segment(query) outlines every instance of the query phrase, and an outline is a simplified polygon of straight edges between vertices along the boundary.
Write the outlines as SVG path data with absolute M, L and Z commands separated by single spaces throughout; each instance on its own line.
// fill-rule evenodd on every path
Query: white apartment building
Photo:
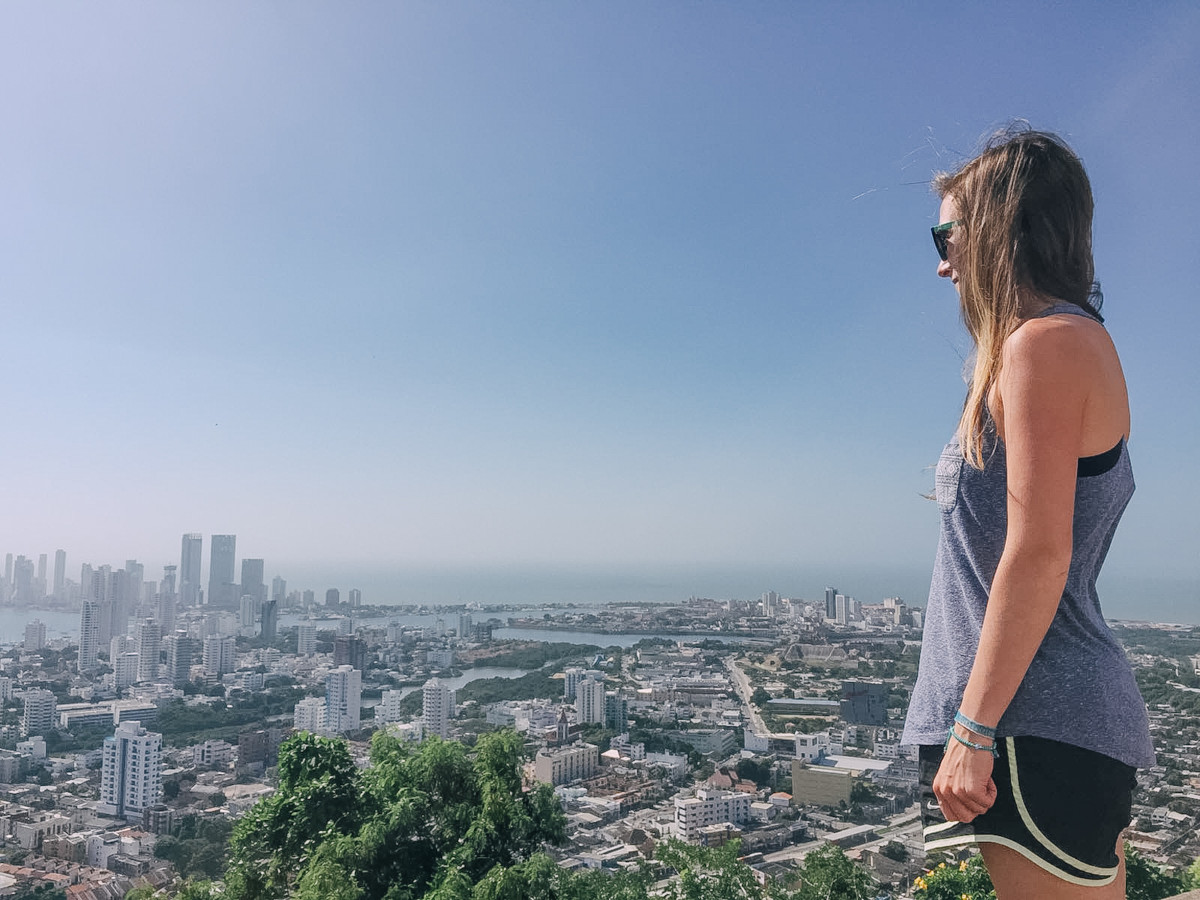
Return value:
M 27 624 L 25 628 L 24 647 L 25 651 L 36 651 L 42 649 L 46 643 L 46 625 L 36 618 L 35 620 Z
M 747 793 L 700 788 L 694 798 L 682 799 L 677 798 L 675 802 L 675 833 L 677 837 L 689 842 L 696 842 L 700 835 L 701 830 L 709 826 L 730 823 L 735 825 L 747 822 L 750 817 L 751 795 Z
M 326 702 L 323 698 L 311 697 L 300 700 L 294 707 L 294 726 L 297 731 L 304 731 L 318 733 L 324 731 Z
M 39 689 L 25 691 L 22 721 L 22 734 L 26 736 L 37 735 L 44 735 L 55 728 L 56 723 L 57 703 L 55 695 L 50 691 Z
M 137 683 L 140 658 L 138 653 L 133 651 L 127 651 L 111 657 L 113 669 L 114 686 L 118 691 Z
M 426 735 L 436 735 L 444 739 L 450 736 L 450 721 L 455 717 L 455 701 L 453 689 L 434 678 L 423 686 L 423 707 L 424 729 Z
M 403 718 L 400 705 L 405 695 L 402 690 L 384 690 L 380 700 L 375 707 L 375 717 L 376 723 L 381 725 L 387 723 L 397 722 Z
M 796 734 L 795 739 L 795 755 L 797 759 L 806 760 L 815 760 L 831 753 L 829 733 L 824 732 L 809 734 Z
M 140 818 L 145 809 L 160 802 L 162 789 L 161 734 L 147 732 L 139 722 L 125 722 L 117 726 L 115 733 L 104 740 L 100 798 L 96 809 L 100 814 L 123 817 L 129 819 Z
M 225 673 L 234 671 L 235 667 L 236 640 L 234 636 L 223 634 L 213 634 L 205 637 L 203 648 L 203 664 L 206 675 L 217 677 Z
M 596 775 L 599 765 L 599 754 L 597 745 L 578 743 L 570 746 L 552 750 L 543 748 L 537 752 L 535 759 L 535 776 L 538 781 L 557 786 Z
M 594 679 L 589 677 L 582 680 L 576 685 L 576 713 L 580 724 L 598 724 L 603 725 L 605 721 L 605 689 L 602 679 Z
M 316 654 L 316 641 L 317 629 L 315 623 L 311 622 L 302 622 L 297 625 L 297 654 L 303 656 Z
M 139 659 L 137 682 L 151 682 L 157 679 L 159 672 L 159 663 L 162 640 L 162 629 L 158 622 L 151 620 L 145 620 L 138 623 L 136 629 L 136 649 Z
M 82 604 L 80 624 L 80 641 L 77 665 L 80 674 L 90 674 L 96 670 L 100 631 L 100 606 L 96 601 L 86 600 Z
M 349 731 L 356 731 L 360 728 L 361 704 L 361 685 L 362 673 L 349 665 L 342 665 L 330 671 L 327 677 L 327 687 L 325 717 L 325 731 L 331 734 L 338 734 Z

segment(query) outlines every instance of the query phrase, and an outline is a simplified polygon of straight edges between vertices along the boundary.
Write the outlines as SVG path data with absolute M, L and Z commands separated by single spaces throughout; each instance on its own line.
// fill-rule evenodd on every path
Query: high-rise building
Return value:
M 100 604 L 93 600 L 86 600 L 82 602 L 80 632 L 79 653 L 77 662 L 78 670 L 81 675 L 89 675 L 97 670 L 97 658 L 100 640 Z
M 60 549 L 55 552 L 55 558 L 53 582 L 53 594 L 57 599 L 61 600 L 65 599 L 65 582 L 66 560 L 65 550 Z
M 310 621 L 300 622 L 297 626 L 297 655 L 313 655 L 316 651 L 316 635 L 317 631 L 315 623 Z
M 35 595 L 35 577 L 34 562 L 21 555 L 15 559 L 13 576 L 14 580 L 14 599 L 17 605 L 31 605 L 38 599 Z
M 183 534 L 179 575 L 179 590 L 180 600 L 184 607 L 193 607 L 199 605 L 201 594 L 201 561 L 203 537 L 198 533 Z
M 252 629 L 255 621 L 255 614 L 256 600 L 251 594 L 243 594 L 240 599 L 239 608 L 239 626 L 244 629 Z
M 836 619 L 836 598 L 838 594 L 838 590 L 832 586 L 825 589 L 825 619 Z
M 157 679 L 160 659 L 162 633 L 160 624 L 156 621 L 151 619 L 146 619 L 138 623 L 136 630 L 136 642 L 139 661 L 137 677 L 138 682 L 152 682 Z
M 156 595 L 155 616 L 160 626 L 161 633 L 165 635 L 174 632 L 176 621 L 176 595 L 172 592 L 159 591 Z
M 161 734 L 149 732 L 139 722 L 121 722 L 113 735 L 105 738 L 102 753 L 102 768 L 100 794 L 97 810 L 100 814 L 130 819 L 141 817 L 145 809 L 160 802 L 162 790 Z
M 138 682 L 139 656 L 135 650 L 110 654 L 110 661 L 114 674 L 114 686 L 119 691 Z
M 275 600 L 279 606 L 283 606 L 287 596 L 287 581 L 280 576 L 275 576 L 272 581 L 271 592 L 271 599 Z
M 236 610 L 239 596 L 234 578 L 235 573 L 236 535 L 214 535 L 210 539 L 210 564 L 207 601 L 209 606 L 224 609 Z
M 628 700 L 615 691 L 606 691 L 605 696 L 605 703 L 604 722 L 605 728 L 620 733 L 628 732 Z
M 455 714 L 454 690 L 434 677 L 423 686 L 423 716 L 426 735 L 436 735 L 444 739 L 450 737 L 450 723 Z
M 36 651 L 41 649 L 45 646 L 46 640 L 46 626 L 40 620 L 36 619 L 26 625 L 24 641 L 24 649 L 27 651 Z
M 189 681 L 191 667 L 197 656 L 199 648 L 199 641 L 191 636 L 185 631 L 177 631 L 163 638 L 162 642 L 166 653 L 166 660 L 167 676 L 173 685 L 182 685 Z
M 22 721 L 22 733 L 26 736 L 45 735 L 56 726 L 57 708 L 57 701 L 53 692 L 42 689 L 33 689 L 25 691 Z
M 35 594 L 38 599 L 44 598 L 48 594 L 47 571 L 47 554 L 39 554 L 35 590 Z
M 260 635 L 265 642 L 269 643 L 275 640 L 278 623 L 278 606 L 280 601 L 274 598 L 265 602 L 262 607 Z
M 326 705 L 326 700 L 318 697 L 311 697 L 300 700 L 294 707 L 294 726 L 296 730 L 317 733 L 324 731 L 325 724 L 324 720 Z
M 340 605 L 340 591 L 336 588 L 331 588 L 326 591 L 325 604 L 328 607 L 335 607 Z
M 164 568 L 163 577 L 159 587 L 160 594 L 177 594 L 177 567 L 172 565 L 166 565 Z
M 887 725 L 887 711 L 888 689 L 884 681 L 858 680 L 843 680 L 841 686 L 840 716 L 846 723 L 878 726 Z
M 605 690 L 603 681 L 590 678 L 586 678 L 577 685 L 576 692 L 576 713 L 580 724 L 598 724 L 603 725 L 605 720 Z
M 338 734 L 349 731 L 357 731 L 360 727 L 361 699 L 361 672 L 348 665 L 341 665 L 330 671 L 327 677 L 327 688 L 325 718 L 325 730 L 331 734 Z
M 226 673 L 234 671 L 236 644 L 235 637 L 231 635 L 214 634 L 205 637 L 203 648 L 203 663 L 206 675 L 214 677 L 218 677 Z
M 473 625 L 472 616 L 468 613 L 460 613 L 458 617 L 457 634 L 459 638 L 465 640 L 470 639 Z
M 356 588 L 351 588 L 348 593 L 348 603 L 353 608 L 361 607 L 362 603 L 362 591 Z
M 357 669 L 361 672 L 365 671 L 366 665 L 366 642 L 362 639 L 352 635 L 337 635 L 334 640 L 334 657 L 333 661 L 335 666 L 349 665 Z
M 240 592 L 242 596 L 249 595 L 255 599 L 255 609 L 256 615 L 266 599 L 266 586 L 264 582 L 264 559 L 251 559 L 243 558 L 241 565 L 241 583 Z

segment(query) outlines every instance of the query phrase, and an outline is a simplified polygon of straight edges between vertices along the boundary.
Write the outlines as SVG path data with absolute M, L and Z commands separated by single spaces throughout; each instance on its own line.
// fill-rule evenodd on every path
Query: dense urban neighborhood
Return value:
M 239 821 L 278 813 L 282 797 L 300 790 L 285 761 L 309 753 L 319 769 L 341 753 L 377 790 L 388 767 L 452 765 L 439 752 L 512 758 L 511 788 L 543 830 L 521 852 L 548 853 L 561 873 L 640 877 L 668 885 L 692 846 L 717 857 L 730 848 L 759 885 L 797 886 L 835 863 L 852 868 L 866 897 L 922 897 L 937 870 L 922 850 L 915 749 L 898 743 L 920 649 L 922 610 L 894 597 L 869 605 L 833 588 L 814 601 L 768 593 L 752 601 L 692 598 L 675 606 L 557 606 L 536 610 L 495 607 L 367 607 L 358 593 L 295 591 L 263 583 L 261 561 L 251 561 L 224 595 L 202 599 L 169 568 L 161 582 L 143 584 L 138 570 L 97 570 L 78 603 L 79 634 L 49 639 L 33 603 L 24 639 L 0 657 L 0 839 L 0 897 L 38 888 L 72 898 L 199 895 L 232 876 L 231 896 L 276 896 L 249 888 L 238 862 L 254 844 Z M 1159 762 L 1140 774 L 1133 825 L 1127 835 L 1132 864 L 1183 889 L 1200 850 L 1200 627 L 1121 622 L 1112 624 L 1134 665 L 1151 715 Z M 969 875 L 968 860 L 955 857 L 948 871 Z

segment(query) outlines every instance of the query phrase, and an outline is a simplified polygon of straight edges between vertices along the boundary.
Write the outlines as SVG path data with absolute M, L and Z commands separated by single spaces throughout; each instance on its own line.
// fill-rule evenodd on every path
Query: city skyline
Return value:
M 232 534 L 273 574 L 314 589 L 359 587 L 370 604 L 380 591 L 331 577 L 350 570 L 522 567 L 649 573 L 699 567 L 817 572 L 849 589 L 858 570 L 901 569 L 915 604 L 937 540 L 931 469 L 962 405 L 961 360 L 969 350 L 950 286 L 934 277 L 932 173 L 964 161 L 983 134 L 1016 116 L 1063 134 L 1083 157 L 1096 190 L 1096 269 L 1108 299 L 1103 309 L 1126 368 L 1135 424 L 1129 447 L 1138 484 L 1105 570 L 1122 583 L 1120 602 L 1136 606 L 1136 585 L 1200 601 L 1200 480 L 1190 474 L 1200 376 L 1193 345 L 1200 321 L 1185 261 L 1198 240 L 1190 162 L 1200 134 L 1189 87 L 1200 77 L 1200 10 L 1185 2 L 1121 9 L 1077 3 L 921 11 L 871 2 L 858 7 L 396 6 L 377 8 L 71 7 L 12 5 L 0 12 L 0 94 L 11 138 L 0 150 L 0 277 L 14 339 L 0 363 L 10 430 L 0 545 L 31 560 L 65 547 L 68 563 L 120 564 L 134 547 L 156 579 L 159 565 L 179 565 L 180 594 L 204 584 L 209 569 L 185 571 L 178 536 Z M 764 573 L 757 590 L 795 590 Z

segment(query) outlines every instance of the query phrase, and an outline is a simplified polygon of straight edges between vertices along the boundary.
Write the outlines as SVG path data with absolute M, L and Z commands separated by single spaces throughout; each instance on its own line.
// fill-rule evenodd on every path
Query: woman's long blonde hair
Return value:
M 1088 178 L 1077 155 L 1057 136 L 1024 128 L 1010 128 L 990 139 L 982 152 L 956 172 L 936 175 L 933 186 L 941 197 L 952 196 L 958 209 L 954 238 L 963 320 L 978 349 L 958 432 L 965 461 L 982 470 L 991 423 L 985 400 L 1000 371 L 1003 343 L 1027 314 L 1031 301 L 1069 301 L 1098 316 L 1102 297 L 1095 282 L 1091 242 L 1093 199 Z

